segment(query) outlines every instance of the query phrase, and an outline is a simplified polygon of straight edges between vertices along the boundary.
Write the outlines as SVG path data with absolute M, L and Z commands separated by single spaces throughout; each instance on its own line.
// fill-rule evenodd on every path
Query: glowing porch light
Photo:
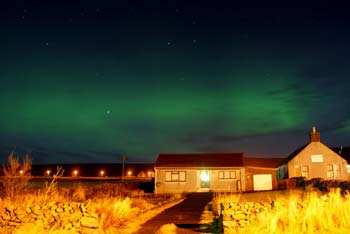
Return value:
M 151 172 L 149 170 L 148 172 L 148 177 L 152 176 L 151 175 Z
M 100 176 L 102 176 L 103 177 L 105 173 L 105 171 L 103 170 L 100 171 Z
M 209 179 L 209 175 L 207 171 L 202 171 L 200 175 L 201 181 L 207 182 L 211 179 Z
M 46 170 L 47 177 L 48 176 L 50 176 L 51 170 Z
M 19 171 L 19 172 L 21 176 L 23 175 L 24 171 L 22 170 Z
M 127 173 L 129 177 L 130 176 L 132 175 L 132 171 L 128 171 Z
M 77 176 L 78 174 L 78 170 L 74 170 L 73 173 L 74 176 Z

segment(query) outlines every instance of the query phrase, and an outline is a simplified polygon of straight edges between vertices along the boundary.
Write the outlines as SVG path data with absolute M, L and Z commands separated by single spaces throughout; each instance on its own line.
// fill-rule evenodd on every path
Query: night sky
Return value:
M 207 152 L 243 152 L 248 156 L 285 157 L 297 148 L 308 142 L 308 134 L 314 125 L 321 133 L 321 141 L 330 146 L 350 146 L 350 80 L 350 8 L 329 8 L 321 3 L 303 8 L 261 5 L 246 6 L 212 1 L 153 1 L 32 1 L 20 1 L 2 1 L 0 8 L 0 80 L 0 161 L 6 159 L 9 151 L 15 150 L 20 156 L 29 151 L 34 163 L 49 163 L 120 162 L 120 154 L 126 154 L 131 162 L 154 162 L 158 153 Z

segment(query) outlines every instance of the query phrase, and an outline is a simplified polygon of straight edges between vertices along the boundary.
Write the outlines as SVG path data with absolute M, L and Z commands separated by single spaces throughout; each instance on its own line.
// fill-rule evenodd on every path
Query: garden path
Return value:
M 212 193 L 193 193 L 186 196 L 184 201 L 172 207 L 165 210 L 159 214 L 142 225 L 136 234 L 151 234 L 156 233 L 159 228 L 164 225 L 173 223 L 178 227 L 177 232 L 178 234 L 184 233 L 189 234 L 194 233 L 198 234 L 199 233 L 192 230 L 199 226 L 200 218 L 202 213 L 206 206 L 212 199 Z

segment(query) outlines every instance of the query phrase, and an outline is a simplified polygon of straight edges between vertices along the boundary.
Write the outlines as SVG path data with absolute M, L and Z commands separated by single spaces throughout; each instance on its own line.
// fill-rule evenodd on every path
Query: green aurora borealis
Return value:
M 349 80 L 350 47 L 346 43 L 350 38 L 344 22 L 349 22 L 349 17 L 336 11 L 339 18 L 328 20 L 323 11 L 293 10 L 304 13 L 297 19 L 293 18 L 292 10 L 266 10 L 257 14 L 244 7 L 236 15 L 223 6 L 213 9 L 174 4 L 145 6 L 125 3 L 107 6 L 90 0 L 90 4 L 79 6 L 63 3 L 51 7 L 47 4 L 39 9 L 34 5 L 9 5 L 2 26 L 7 36 L 1 39 L 1 47 L 5 52 L 2 56 L 0 99 L 1 114 L 0 131 L 1 146 L 4 152 L 14 149 L 30 152 L 35 163 L 78 162 L 118 162 L 120 153 L 127 154 L 132 162 L 153 162 L 159 152 L 237 151 L 256 156 L 285 156 L 307 141 L 307 135 L 312 126 L 317 126 L 325 143 L 332 146 L 349 144 Z M 24 20 L 17 19 L 26 8 Z M 124 9 L 133 9 L 130 15 Z M 158 14 L 148 14 L 151 10 Z

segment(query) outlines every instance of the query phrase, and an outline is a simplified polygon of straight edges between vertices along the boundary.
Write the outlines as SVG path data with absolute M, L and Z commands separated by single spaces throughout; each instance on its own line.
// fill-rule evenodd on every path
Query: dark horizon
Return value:
M 0 25 L 5 36 L 1 37 L 0 102 L 1 113 L 0 126 L 0 162 L 5 161 L 9 153 L 14 150 L 21 156 L 28 152 L 35 163 L 119 163 L 121 155 L 127 155 L 130 162 L 154 162 L 158 153 L 233 152 L 242 152 L 246 155 L 260 157 L 286 157 L 296 149 L 308 142 L 308 135 L 314 125 L 321 134 L 321 141 L 330 147 L 349 146 L 350 132 L 349 94 L 350 56 L 349 7 L 331 7 L 327 2 L 305 3 L 303 7 L 254 3 L 247 5 L 242 3 L 203 1 L 198 2 L 180 1 L 52 1 L 14 1 L 2 3 L 0 10 Z

